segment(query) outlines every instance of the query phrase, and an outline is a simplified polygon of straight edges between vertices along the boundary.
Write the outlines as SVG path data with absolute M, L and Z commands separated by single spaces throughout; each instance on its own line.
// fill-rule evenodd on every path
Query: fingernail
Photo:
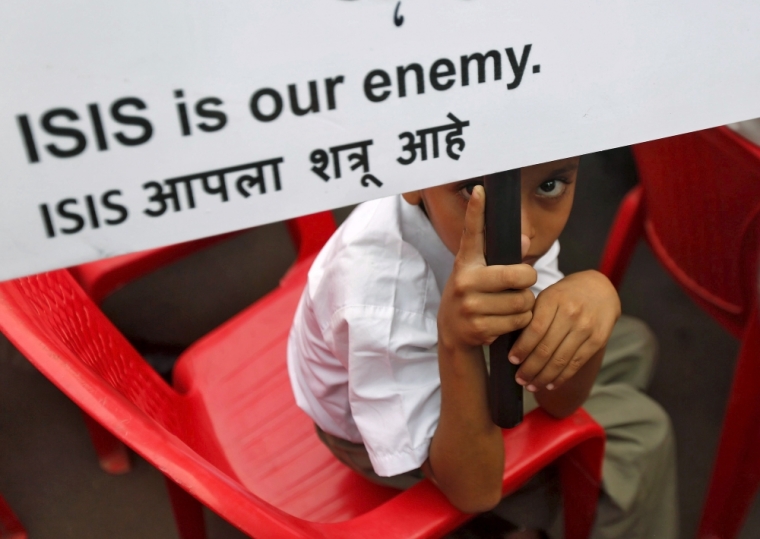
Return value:
M 514 355 L 510 355 L 508 358 L 511 363 L 516 365 L 520 363 L 520 359 L 516 356 Z
M 519 385 L 524 386 L 528 383 L 522 379 L 518 377 L 517 376 L 516 380 Z
M 552 390 L 555 388 L 554 384 L 551 383 L 546 386 L 546 389 L 551 391 Z
M 537 388 L 532 384 L 531 384 L 527 386 L 527 390 L 531 392 L 536 392 L 537 390 Z

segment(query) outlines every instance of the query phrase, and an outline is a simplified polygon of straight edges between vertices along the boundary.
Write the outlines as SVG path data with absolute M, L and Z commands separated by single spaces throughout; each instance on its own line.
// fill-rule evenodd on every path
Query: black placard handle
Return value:
M 507 265 L 518 264 L 522 262 L 521 243 L 521 210 L 520 206 L 521 174 L 519 168 L 486 176 L 484 183 L 486 195 L 485 221 L 486 239 L 486 260 L 488 265 Z M 488 381 L 489 404 L 492 418 L 495 424 L 502 428 L 511 428 L 517 426 L 523 419 L 523 390 L 515 378 L 519 365 L 514 365 L 508 361 L 508 354 L 520 332 L 513 332 L 500 336 L 490 347 L 490 371 Z

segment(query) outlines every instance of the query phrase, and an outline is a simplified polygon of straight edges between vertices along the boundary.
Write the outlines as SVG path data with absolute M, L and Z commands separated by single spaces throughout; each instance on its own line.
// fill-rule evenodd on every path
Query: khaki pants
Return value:
M 606 431 L 607 439 L 603 468 L 603 484 L 592 539 L 676 539 L 678 535 L 678 513 L 675 459 L 675 443 L 669 418 L 660 406 L 643 393 L 650 379 L 656 353 L 656 341 L 647 326 L 637 319 L 623 316 L 616 325 L 607 346 L 601 369 L 584 408 Z M 552 538 L 562 538 L 561 499 L 558 476 L 555 467 L 549 467 L 538 474 L 519 490 L 503 499 L 494 511 L 503 518 L 521 527 L 546 530 Z M 373 482 L 402 489 L 407 489 L 422 478 L 421 470 L 416 470 L 392 477 L 381 477 L 375 474 L 364 446 L 346 441 L 327 434 L 317 428 L 318 435 L 339 460 Z M 537 404 L 532 394 L 526 392 L 524 396 L 525 413 L 533 410 Z

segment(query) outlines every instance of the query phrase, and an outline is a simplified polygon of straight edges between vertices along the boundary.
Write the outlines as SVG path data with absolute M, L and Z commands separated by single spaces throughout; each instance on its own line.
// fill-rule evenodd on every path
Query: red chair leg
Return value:
M 0 498 L 0 539 L 27 539 L 27 534 L 21 524 L 5 501 L 1 495 Z
M 732 539 L 738 535 L 747 513 L 760 484 L 760 456 L 757 451 L 760 440 L 760 392 L 757 387 L 760 376 L 760 321 L 756 310 L 750 318 L 739 356 L 724 421 L 719 445 L 698 532 L 699 539 Z
M 178 532 L 180 539 L 206 539 L 205 522 L 203 512 L 203 505 L 169 478 L 165 477 L 165 480 L 173 511 Z
M 599 271 L 608 277 L 615 287 L 619 288 L 631 257 L 638 241 L 642 236 L 644 229 L 644 208 L 641 188 L 637 186 L 630 191 L 624 198 L 618 211 L 604 250 Z
M 83 416 L 99 461 L 100 467 L 109 474 L 122 474 L 130 471 L 131 466 L 128 449 L 121 441 L 83 411 Z
M 587 539 L 590 535 L 594 523 L 601 484 L 602 463 L 604 452 L 604 440 L 596 438 L 582 443 L 566 454 L 559 461 L 560 473 L 563 495 L 565 539 Z

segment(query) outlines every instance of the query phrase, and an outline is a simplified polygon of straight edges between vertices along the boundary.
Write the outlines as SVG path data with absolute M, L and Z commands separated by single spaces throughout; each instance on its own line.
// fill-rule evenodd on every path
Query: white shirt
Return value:
M 327 433 L 366 446 L 375 472 L 381 476 L 391 476 L 421 467 L 427 456 L 440 414 L 440 383 L 437 354 L 437 317 L 442 291 L 452 269 L 454 257 L 444 245 L 421 209 L 405 202 L 400 195 L 365 203 L 357 207 L 320 252 L 309 272 L 308 281 L 297 310 L 288 343 L 288 369 L 297 404 Z M 548 252 L 534 264 L 539 279 L 532 289 L 535 294 L 564 277 L 558 268 L 559 243 L 555 242 Z

